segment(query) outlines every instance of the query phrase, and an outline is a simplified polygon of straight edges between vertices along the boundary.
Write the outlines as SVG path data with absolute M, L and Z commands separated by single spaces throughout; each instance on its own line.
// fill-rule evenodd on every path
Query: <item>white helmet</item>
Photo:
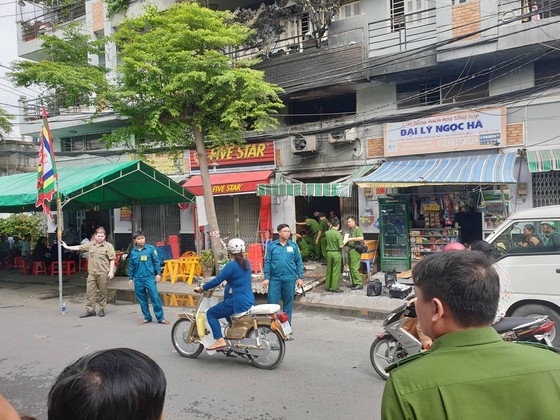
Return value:
M 245 242 L 242 240 L 238 238 L 234 238 L 229 241 L 227 245 L 228 252 L 232 254 L 237 254 L 245 252 Z

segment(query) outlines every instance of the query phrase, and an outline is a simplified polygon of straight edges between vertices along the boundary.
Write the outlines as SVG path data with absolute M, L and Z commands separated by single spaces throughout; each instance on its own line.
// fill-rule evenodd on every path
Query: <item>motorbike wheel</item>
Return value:
M 175 349 L 181 356 L 189 358 L 196 358 L 202 351 L 204 347 L 201 343 L 187 341 L 190 330 L 193 323 L 189 320 L 183 318 L 176 321 L 172 328 L 171 335 L 172 342 Z
M 275 369 L 283 360 L 285 353 L 285 342 L 279 333 L 273 330 L 268 326 L 263 325 L 258 327 L 256 331 L 254 329 L 249 332 L 248 337 L 251 338 L 256 338 L 257 334 L 261 340 L 265 340 L 269 346 L 269 353 L 265 356 L 254 356 L 250 355 L 248 356 L 252 364 L 257 368 L 269 370 Z
M 552 342 L 553 346 L 560 347 L 560 315 L 554 310 L 544 305 L 534 304 L 528 304 L 520 307 L 514 311 L 513 310 L 512 316 L 517 317 L 533 317 L 545 315 L 549 317 L 549 319 L 555 323 L 549 337 Z
M 390 364 L 399 359 L 407 356 L 405 351 L 397 340 L 393 338 L 376 338 L 373 342 L 370 349 L 370 360 L 373 367 L 378 374 L 385 380 L 390 376 L 386 369 Z

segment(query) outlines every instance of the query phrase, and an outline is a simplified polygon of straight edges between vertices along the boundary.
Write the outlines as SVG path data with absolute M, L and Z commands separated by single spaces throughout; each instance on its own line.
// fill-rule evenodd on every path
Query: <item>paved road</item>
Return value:
M 295 312 L 294 317 L 295 341 L 287 343 L 287 353 L 283 363 L 274 371 L 265 371 L 254 368 L 244 360 L 226 358 L 222 355 L 208 356 L 204 353 L 195 360 L 182 358 L 174 351 L 170 339 L 171 327 L 157 324 L 136 325 L 141 316 L 137 305 L 120 302 L 110 306 L 106 317 L 81 319 L 77 317 L 83 310 L 83 292 L 76 291 L 67 301 L 68 315 L 59 315 L 56 288 L 26 287 L 18 284 L 0 283 L 0 332 L 2 339 L 0 350 L 0 390 L 22 414 L 36 415 L 38 419 L 46 419 L 45 401 L 54 378 L 68 363 L 89 352 L 105 348 L 126 346 L 140 350 L 154 358 L 166 372 L 168 388 L 164 411 L 166 420 L 197 419 L 339 419 L 344 418 L 379 419 L 379 404 L 384 383 L 375 373 L 370 365 L 368 352 L 373 336 L 382 326 L 376 321 L 311 312 Z M 177 308 L 166 308 L 166 315 L 172 322 Z

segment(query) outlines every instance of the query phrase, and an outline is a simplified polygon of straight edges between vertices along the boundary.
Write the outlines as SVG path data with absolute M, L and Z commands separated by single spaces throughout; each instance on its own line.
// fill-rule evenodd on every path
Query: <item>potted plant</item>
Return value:
M 215 261 L 213 255 L 212 250 L 203 250 L 200 254 L 199 262 L 202 270 L 202 273 L 203 277 L 209 277 L 212 275 L 214 267 Z

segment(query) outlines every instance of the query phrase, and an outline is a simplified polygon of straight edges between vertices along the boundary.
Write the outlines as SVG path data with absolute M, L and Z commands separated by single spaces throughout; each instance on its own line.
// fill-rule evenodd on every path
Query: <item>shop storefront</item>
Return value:
M 355 180 L 359 187 L 366 189 L 366 196 L 371 199 L 379 210 L 380 244 L 380 260 L 382 270 L 407 271 L 414 262 L 431 253 L 440 251 L 449 242 L 460 242 L 468 244 L 483 238 L 509 214 L 510 198 L 508 185 L 516 183 L 515 170 L 517 152 L 508 152 L 499 148 L 505 139 L 505 117 L 503 107 L 479 111 L 440 115 L 423 119 L 385 124 L 385 155 L 390 158 L 372 174 Z
M 268 185 L 264 184 L 258 185 L 257 194 L 264 197 L 272 196 L 272 206 L 279 205 L 285 200 L 289 199 L 293 200 L 292 211 L 294 220 L 302 221 L 305 215 L 312 217 L 315 211 L 323 212 L 328 217 L 331 212 L 342 220 L 343 224 L 346 216 L 358 216 L 358 201 L 357 186 L 352 182 L 357 178 L 361 177 L 373 170 L 374 165 L 366 165 L 359 168 L 348 169 L 348 175 L 336 179 L 320 178 L 307 178 L 306 182 L 290 177 L 284 177 Z
M 257 197 L 256 192 L 258 184 L 269 183 L 274 174 L 274 145 L 272 141 L 259 143 L 238 145 L 230 145 L 219 148 L 207 150 L 207 154 L 210 171 L 210 180 L 218 222 L 222 236 L 239 237 L 248 243 L 260 242 L 263 231 L 272 227 L 270 197 Z M 195 224 L 202 227 L 206 225 L 205 209 L 204 208 L 202 179 L 199 173 L 200 169 L 197 156 L 195 151 L 190 151 L 191 177 L 182 185 L 196 196 L 197 207 Z
M 550 205 L 560 205 L 560 145 L 554 148 L 534 148 L 526 150 L 526 155 L 532 182 L 531 186 L 533 202 L 533 207 L 540 207 Z

